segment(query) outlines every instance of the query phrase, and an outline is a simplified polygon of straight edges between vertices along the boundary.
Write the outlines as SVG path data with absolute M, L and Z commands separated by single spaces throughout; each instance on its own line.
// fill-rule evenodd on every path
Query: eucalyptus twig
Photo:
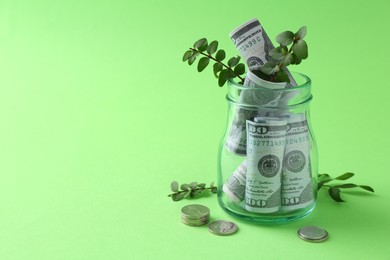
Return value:
M 202 38 L 194 43 L 193 47 L 189 48 L 184 54 L 182 59 L 185 63 L 186 60 L 191 66 L 199 55 L 205 56 L 201 58 L 200 57 L 197 68 L 198 72 L 203 71 L 207 67 L 211 59 L 215 62 L 213 66 L 213 71 L 216 78 L 218 78 L 218 84 L 221 88 L 225 84 L 228 79 L 239 78 L 242 85 L 244 81 L 244 77 L 242 76 L 245 72 L 245 66 L 243 63 L 239 63 L 240 59 L 240 56 L 233 57 L 229 59 L 227 64 L 222 62 L 226 57 L 226 52 L 222 49 L 218 49 L 218 41 L 213 41 L 208 44 L 207 38 Z M 215 56 L 212 55 L 215 53 Z
M 335 178 L 330 177 L 330 175 L 326 174 L 319 174 L 318 179 L 318 190 L 319 190 L 323 187 L 329 188 L 328 189 L 328 193 L 332 199 L 338 202 L 345 202 L 341 197 L 340 192 L 341 194 L 341 189 L 350 188 L 354 188 L 358 187 L 363 189 L 367 191 L 374 192 L 374 190 L 372 187 L 365 185 L 358 185 L 351 183 L 339 184 L 335 184 L 331 185 L 326 183 L 328 183 L 335 180 L 346 180 L 351 178 L 355 175 L 353 174 L 355 173 L 347 172 Z
M 191 198 L 196 197 L 202 194 L 206 191 L 208 190 L 209 192 L 213 194 L 217 193 L 217 187 L 214 186 L 214 182 L 211 183 L 209 187 L 206 187 L 206 184 L 204 183 L 191 182 L 190 184 L 184 184 L 180 185 L 180 191 L 179 189 L 179 185 L 177 181 L 173 181 L 171 184 L 171 189 L 173 193 L 169 194 L 168 197 L 172 197 L 173 202 L 174 201 L 178 201 L 184 198 L 191 197 Z
M 277 35 L 276 40 L 280 45 L 270 51 L 271 59 L 264 64 L 259 70 L 254 70 L 253 72 L 260 77 L 266 80 L 277 82 L 290 82 L 287 72 L 286 67 L 292 64 L 300 64 L 302 60 L 308 58 L 308 49 L 307 44 L 303 38 L 305 37 L 307 30 L 305 26 L 303 26 L 295 33 L 288 31 L 283 32 Z M 290 48 L 287 47 L 291 44 Z

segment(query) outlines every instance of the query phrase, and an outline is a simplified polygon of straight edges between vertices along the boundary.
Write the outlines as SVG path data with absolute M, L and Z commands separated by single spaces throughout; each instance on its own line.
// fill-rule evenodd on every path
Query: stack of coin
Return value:
M 187 225 L 192 226 L 201 226 L 208 223 L 209 222 L 210 212 L 209 208 L 205 207 L 206 206 L 195 204 L 191 204 L 193 205 L 188 205 L 182 208 L 181 213 L 182 211 L 181 218 L 182 222 Z

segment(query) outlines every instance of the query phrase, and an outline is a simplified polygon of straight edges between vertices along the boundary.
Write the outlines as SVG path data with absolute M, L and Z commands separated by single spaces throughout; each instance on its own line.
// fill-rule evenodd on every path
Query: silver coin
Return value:
M 238 228 L 236 224 L 235 223 L 223 220 L 219 220 L 211 223 L 208 226 L 209 231 L 214 234 L 219 235 L 225 236 L 226 235 L 230 235 L 236 232 Z
M 184 206 L 181 211 L 182 212 L 182 216 L 184 215 L 186 217 L 192 219 L 197 219 L 208 216 L 210 213 L 210 209 L 205 206 L 197 204 L 193 204 L 185 206 Z
M 320 227 L 314 226 L 305 226 L 307 227 L 303 227 L 298 230 L 298 236 L 302 239 L 306 241 L 313 242 L 321 242 L 325 241 L 328 237 L 329 236 L 327 231 L 324 229 Z

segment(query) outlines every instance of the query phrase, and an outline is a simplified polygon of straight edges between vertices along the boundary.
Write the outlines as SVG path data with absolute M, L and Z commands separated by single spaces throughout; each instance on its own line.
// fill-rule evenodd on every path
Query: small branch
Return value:
M 197 49 L 193 48 L 188 48 L 191 50 L 199 53 L 215 61 L 216 62 L 221 64 L 222 66 L 231 71 L 240 79 L 242 83 L 244 82 L 244 78 L 243 78 L 239 75 L 234 72 L 234 70 L 230 69 L 232 68 L 226 65 L 220 61 L 216 59 L 210 55 L 206 53 L 198 51 Z

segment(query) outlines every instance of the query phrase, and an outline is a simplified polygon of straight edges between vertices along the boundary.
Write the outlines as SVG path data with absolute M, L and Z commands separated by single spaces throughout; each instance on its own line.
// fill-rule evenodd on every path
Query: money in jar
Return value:
M 306 207 L 312 204 L 314 200 L 313 189 L 313 181 L 311 177 L 309 132 L 306 118 L 304 114 L 297 114 L 288 116 L 287 121 L 286 144 L 284 157 L 282 179 L 282 210 L 293 210 Z
M 256 118 L 255 122 L 247 120 L 247 135 L 248 139 L 247 146 L 247 162 L 248 160 L 246 179 L 245 204 L 245 209 L 252 212 L 269 213 L 279 211 L 281 204 L 281 177 L 283 158 L 285 146 L 285 137 L 287 125 L 287 121 L 283 119 L 273 118 Z

